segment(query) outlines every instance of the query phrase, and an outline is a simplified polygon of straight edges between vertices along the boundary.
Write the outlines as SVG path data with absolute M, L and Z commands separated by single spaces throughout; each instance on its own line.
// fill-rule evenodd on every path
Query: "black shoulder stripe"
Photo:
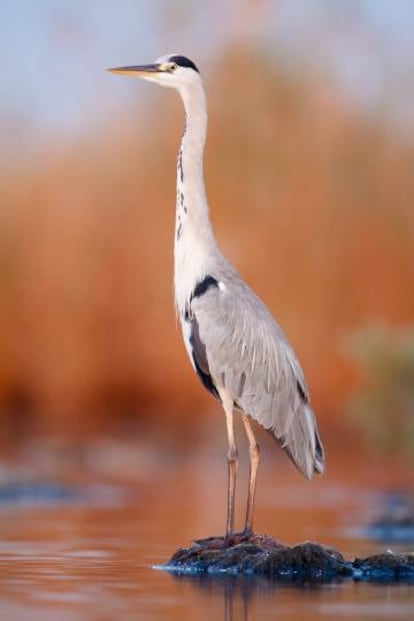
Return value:
M 191 299 L 195 298 L 200 297 L 211 287 L 219 288 L 219 284 L 217 280 L 211 275 L 207 275 L 202 281 L 198 282 L 194 289 L 192 296 L 191 294 Z

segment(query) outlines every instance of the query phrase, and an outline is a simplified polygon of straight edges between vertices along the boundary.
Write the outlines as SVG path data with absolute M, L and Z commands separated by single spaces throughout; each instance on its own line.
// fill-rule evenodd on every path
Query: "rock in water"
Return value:
M 391 552 L 386 552 L 361 559 L 357 558 L 353 561 L 354 573 L 355 579 L 359 579 L 367 581 L 388 582 L 394 582 L 401 581 L 414 583 L 414 553 L 403 553 L 395 554 Z
M 316 543 L 308 542 L 294 546 L 286 546 L 266 535 L 253 535 L 247 539 L 237 533 L 229 546 L 222 537 L 212 538 L 196 541 L 188 548 L 180 548 L 167 563 L 165 568 L 175 573 L 199 574 L 204 573 L 215 574 L 224 573 L 248 575 L 257 575 L 277 577 L 289 577 L 325 579 L 341 576 L 352 575 L 353 571 L 351 564 L 345 560 L 339 552 Z
M 295 580 L 328 581 L 333 579 L 350 578 L 357 580 L 397 581 L 402 580 L 414 583 L 414 555 L 386 553 L 352 561 L 346 560 L 341 553 L 336 550 L 317 543 L 307 542 L 292 546 L 286 546 L 266 535 L 251 534 L 248 538 L 241 533 L 236 533 L 230 542 L 226 542 L 224 537 L 214 537 L 195 541 L 189 548 L 180 548 L 162 568 L 177 574 L 197 575 L 202 574 L 218 575 L 222 574 L 262 576 L 278 580 Z

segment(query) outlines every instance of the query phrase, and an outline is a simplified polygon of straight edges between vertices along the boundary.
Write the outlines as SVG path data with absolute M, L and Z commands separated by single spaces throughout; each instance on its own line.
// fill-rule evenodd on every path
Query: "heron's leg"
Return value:
M 260 448 L 256 441 L 251 425 L 250 418 L 244 413 L 242 417 L 249 445 L 250 466 L 249 473 L 249 483 L 247 505 L 245 527 L 244 532 L 250 535 L 253 531 L 253 516 L 255 495 L 258 469 L 260 457 Z
M 229 540 L 234 530 L 235 501 L 236 479 L 238 464 L 238 451 L 235 443 L 233 421 L 233 404 L 229 404 L 223 401 L 224 412 L 225 411 L 227 433 L 228 439 L 228 451 L 227 455 L 228 471 L 228 486 L 227 507 L 226 540 Z

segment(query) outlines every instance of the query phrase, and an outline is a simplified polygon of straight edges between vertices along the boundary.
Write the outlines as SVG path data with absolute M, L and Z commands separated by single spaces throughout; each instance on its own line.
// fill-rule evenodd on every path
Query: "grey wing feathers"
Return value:
M 273 435 L 298 468 L 306 477 L 311 478 L 314 471 L 323 472 L 324 456 L 314 414 L 309 405 L 308 392 L 303 373 L 293 351 L 281 330 L 258 297 L 237 277 L 226 280 L 224 288 L 211 288 L 201 297 L 193 300 L 191 307 L 197 319 L 200 337 L 205 346 L 210 374 L 218 389 L 223 388 L 230 394 L 237 408 L 249 415 Z

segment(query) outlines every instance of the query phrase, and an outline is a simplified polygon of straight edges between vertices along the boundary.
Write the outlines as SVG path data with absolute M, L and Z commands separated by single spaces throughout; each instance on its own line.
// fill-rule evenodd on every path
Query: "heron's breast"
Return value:
M 174 285 L 176 305 L 180 313 L 185 312 L 185 308 L 197 283 L 202 280 L 208 269 L 208 257 L 203 245 L 194 233 L 186 227 L 185 227 L 180 238 L 175 240 L 174 253 Z

